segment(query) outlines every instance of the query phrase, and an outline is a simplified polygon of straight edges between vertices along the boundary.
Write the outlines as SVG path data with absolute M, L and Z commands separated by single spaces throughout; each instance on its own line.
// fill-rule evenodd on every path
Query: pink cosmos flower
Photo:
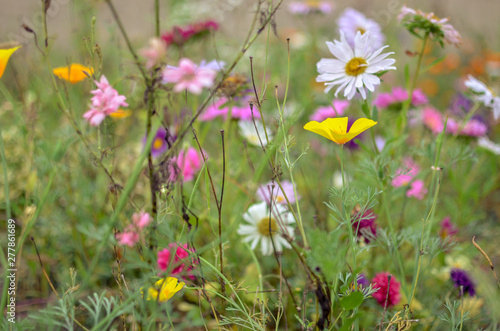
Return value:
M 407 197 L 414 197 L 418 199 L 418 200 L 422 200 L 427 192 L 427 189 L 423 186 L 425 185 L 423 181 L 421 180 L 416 180 L 411 183 L 411 187 L 406 193 Z
M 162 59 L 166 56 L 167 49 L 165 43 L 161 39 L 157 38 L 151 38 L 149 42 L 149 47 L 140 50 L 140 55 L 144 57 L 148 60 L 145 66 L 149 69 L 160 63 Z
M 389 307 L 398 304 L 401 298 L 400 289 L 400 283 L 392 276 L 389 282 L 389 277 L 390 273 L 386 272 L 382 272 L 377 274 L 371 281 L 373 288 L 378 288 L 378 290 L 374 293 L 372 295 L 377 301 L 381 306 L 386 307 L 385 306 Z
M 175 243 L 171 243 L 168 248 L 166 248 L 158 252 L 158 256 L 157 263 L 158 267 L 163 271 L 167 271 L 167 269 L 170 269 L 170 274 L 173 275 L 184 273 L 189 273 L 193 268 L 193 262 L 188 259 L 189 255 L 188 244 L 180 245 Z M 186 275 L 193 280 L 194 276 L 191 274 Z
M 244 98 L 238 103 L 233 103 L 230 105 L 228 104 L 229 100 L 223 97 L 217 101 L 206 108 L 202 115 L 199 117 L 200 121 L 210 121 L 220 116 L 225 120 L 226 120 L 230 110 L 231 114 L 231 118 L 243 120 L 252 120 L 252 111 L 248 102 L 249 98 Z M 261 119 L 260 112 L 254 107 L 253 115 L 255 119 Z
M 121 106 L 125 107 L 129 105 L 125 101 L 126 97 L 118 94 L 116 90 L 112 88 L 104 74 L 101 78 L 100 82 L 96 81 L 97 89 L 90 91 L 94 96 L 91 98 L 92 108 L 82 116 L 88 121 L 91 126 L 98 126 L 103 121 L 105 117 L 118 110 Z
M 264 185 L 261 185 L 257 191 L 256 196 L 261 201 L 266 201 L 268 204 L 271 200 L 271 194 L 272 192 L 272 197 L 275 202 L 283 205 L 287 205 L 285 194 L 287 198 L 291 205 L 296 202 L 293 184 L 289 181 L 285 180 L 280 182 L 283 188 L 283 192 L 277 183 L 269 182 Z M 300 196 L 297 197 L 300 199 Z
M 420 170 L 418 166 L 413 160 L 409 158 L 405 158 L 403 162 L 403 164 L 407 171 L 403 175 L 403 170 L 401 169 L 397 171 L 396 175 L 393 179 L 391 183 L 393 187 L 399 187 L 408 185 L 419 172 Z
M 202 159 L 197 150 L 190 146 L 186 152 L 182 151 L 175 157 L 171 161 L 176 164 L 177 168 L 176 170 L 172 165 L 170 168 L 170 181 L 177 181 L 179 170 L 184 182 L 190 181 L 194 179 L 195 174 L 200 170 L 202 163 Z
M 345 109 L 349 107 L 350 102 L 346 100 L 334 100 L 332 106 L 325 106 L 317 108 L 313 115 L 309 119 L 313 121 L 321 122 L 328 118 L 333 117 L 339 117 L 343 115 L 345 111 Z
M 163 83 L 175 83 L 174 91 L 178 93 L 187 90 L 194 94 L 200 94 L 204 87 L 209 87 L 213 86 L 214 80 L 217 74 L 215 70 L 205 66 L 203 67 L 197 65 L 191 60 L 186 58 L 182 58 L 179 63 L 179 67 L 166 66 L 168 67 L 163 70 Z

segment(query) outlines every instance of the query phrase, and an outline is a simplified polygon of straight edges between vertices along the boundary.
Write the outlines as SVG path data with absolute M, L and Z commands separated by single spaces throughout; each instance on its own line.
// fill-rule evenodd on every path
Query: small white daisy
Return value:
M 366 94 L 365 87 L 373 93 L 375 86 L 380 84 L 380 79 L 375 74 L 383 71 L 396 69 L 393 65 L 396 60 L 386 57 L 395 53 L 381 53 L 387 46 L 382 47 L 374 51 L 372 49 L 372 40 L 369 32 L 362 34 L 358 31 L 356 34 L 354 42 L 354 51 L 346 41 L 345 34 L 341 31 L 341 41 L 327 42 L 326 43 L 330 51 L 337 59 L 321 59 L 317 64 L 317 69 L 320 75 L 316 79 L 317 82 L 325 82 L 326 87 L 325 94 L 335 85 L 339 85 L 335 93 L 336 98 L 340 90 L 344 89 L 344 95 L 348 100 L 352 100 L 357 90 L 365 100 Z
M 261 141 L 263 146 L 266 146 L 268 142 L 266 139 L 265 129 L 261 121 L 255 120 L 255 126 L 253 121 L 239 121 L 238 123 L 239 129 L 239 133 L 251 144 L 257 146 L 261 146 Z M 273 137 L 272 133 L 267 129 L 267 136 L 270 142 Z M 260 136 L 260 141 L 259 139 Z
M 465 86 L 473 92 L 473 96 L 475 100 L 481 102 L 487 107 L 491 108 L 493 112 L 494 119 L 497 120 L 500 116 L 500 97 L 496 96 L 486 85 L 472 76 L 468 74 L 468 78 L 465 82 Z
M 263 255 L 271 255 L 273 252 L 273 245 L 271 239 L 271 235 L 277 252 L 281 252 L 283 247 L 292 248 L 287 241 L 281 234 L 286 234 L 286 236 L 294 238 L 294 228 L 288 225 L 295 222 L 293 215 L 283 205 L 273 204 L 272 213 L 270 207 L 266 202 L 262 202 L 250 206 L 248 210 L 243 216 L 244 220 L 251 225 L 240 225 L 237 231 L 238 234 L 245 236 L 243 242 L 250 242 L 251 249 L 255 249 L 261 241 L 261 251 Z
M 479 146 L 487 150 L 488 150 L 497 155 L 500 155 L 500 145 L 498 144 L 496 144 L 487 138 L 488 137 L 483 136 L 478 139 L 478 146 Z
M 340 30 L 345 33 L 346 39 L 350 46 L 354 48 L 354 42 L 357 32 L 360 32 L 362 34 L 369 32 L 373 41 L 371 45 L 372 49 L 377 49 L 383 46 L 385 38 L 380 26 L 375 20 L 366 18 L 362 13 L 352 8 L 347 8 L 340 16 L 337 22 Z

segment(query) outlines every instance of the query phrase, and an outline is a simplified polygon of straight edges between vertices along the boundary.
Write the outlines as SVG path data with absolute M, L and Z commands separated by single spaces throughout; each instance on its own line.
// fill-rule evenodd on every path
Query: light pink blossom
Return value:
M 444 126 L 444 122 L 442 118 L 442 114 L 438 111 L 435 109 L 431 107 L 426 107 L 422 112 L 423 123 L 434 133 L 437 134 L 443 131 Z
M 193 147 L 189 147 L 188 151 L 181 151 L 177 156 L 172 159 L 172 161 L 176 166 L 176 168 L 172 166 L 170 168 L 170 181 L 176 181 L 178 177 L 179 171 L 182 176 L 184 182 L 190 181 L 194 179 L 195 174 L 200 170 L 202 163 L 202 159 L 197 150 Z
M 405 169 L 400 169 L 396 172 L 396 176 L 392 179 L 391 185 L 395 187 L 399 187 L 408 185 L 419 173 L 420 169 L 416 163 L 410 158 L 405 158 L 403 162 Z
M 411 183 L 411 187 L 406 193 L 407 197 L 414 197 L 420 200 L 422 200 L 427 192 L 427 189 L 423 186 L 425 185 L 423 181 L 421 180 L 416 180 Z
M 334 100 L 332 106 L 326 106 L 318 107 L 314 113 L 309 119 L 313 121 L 321 122 L 328 118 L 334 117 L 338 117 L 344 115 L 345 109 L 349 107 L 350 102 L 346 100 Z
M 132 217 L 132 224 L 129 224 L 122 233 L 116 234 L 116 239 L 119 244 L 128 246 L 133 247 L 140 239 L 144 229 L 148 225 L 149 225 L 152 220 L 149 214 L 142 211 L 139 213 L 134 213 Z
M 167 50 L 166 45 L 160 38 L 151 38 L 149 42 L 149 47 L 140 50 L 140 55 L 147 59 L 146 67 L 150 69 L 151 68 L 161 63 L 161 60 L 165 58 Z
M 132 217 L 132 220 L 134 224 L 138 229 L 142 229 L 151 223 L 152 220 L 149 214 L 144 212 L 144 211 L 139 212 L 141 213 L 134 213 Z
M 127 228 L 127 231 L 120 233 L 116 234 L 116 239 L 120 245 L 127 245 L 125 246 L 133 247 L 140 239 L 140 234 L 133 229 L 133 227 L 131 228 Z
M 286 197 L 291 204 L 296 203 L 293 184 L 289 181 L 285 180 L 281 181 L 282 191 L 277 183 L 269 182 L 264 185 L 261 185 L 257 191 L 256 196 L 261 201 L 265 201 L 269 204 L 271 200 L 271 195 L 273 201 L 280 204 L 287 205 Z M 301 196 L 297 196 L 299 200 Z
M 206 110 L 199 117 L 200 121 L 210 121 L 220 116 L 226 121 L 229 111 L 231 114 L 231 118 L 243 120 L 247 120 L 247 121 L 252 119 L 252 111 L 248 102 L 248 98 L 244 98 L 239 104 L 235 103 L 231 105 L 228 104 L 228 99 L 223 97 L 206 108 Z M 260 113 L 254 106 L 253 115 L 255 119 L 261 119 Z
M 187 90 L 194 94 L 200 94 L 204 87 L 209 87 L 213 86 L 214 80 L 217 74 L 217 72 L 206 65 L 202 67 L 197 65 L 191 60 L 186 58 L 182 58 L 179 63 L 179 67 L 167 66 L 163 72 L 162 79 L 163 84 L 172 83 L 176 84 L 173 90 L 178 93 Z
M 96 81 L 97 89 L 90 91 L 94 96 L 91 98 L 92 108 L 82 116 L 88 121 L 91 126 L 98 126 L 103 121 L 105 117 L 118 110 L 121 105 L 125 107 L 129 105 L 125 101 L 126 97 L 118 94 L 116 90 L 112 88 L 104 74 L 101 78 L 100 82 Z
M 399 104 L 406 101 L 408 98 L 408 94 L 407 90 L 401 87 L 394 87 L 391 93 L 382 93 L 378 95 L 374 102 L 375 105 L 379 108 L 387 108 L 393 104 Z M 415 89 L 412 94 L 412 100 L 411 104 L 414 106 L 422 105 L 428 103 L 428 99 L 422 91 L 421 89 Z

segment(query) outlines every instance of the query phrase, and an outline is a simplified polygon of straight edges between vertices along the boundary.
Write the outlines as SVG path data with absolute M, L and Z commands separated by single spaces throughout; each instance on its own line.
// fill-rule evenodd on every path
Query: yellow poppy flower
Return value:
M 54 74 L 61 79 L 63 79 L 73 84 L 77 83 L 83 80 L 88 77 L 84 72 L 84 71 L 91 75 L 93 74 L 93 69 L 80 64 L 74 63 L 70 65 L 63 67 L 54 68 L 53 71 Z
M 170 299 L 173 295 L 179 291 L 184 287 L 185 283 L 184 282 L 180 282 L 175 278 L 171 277 L 167 277 L 159 280 L 154 284 L 154 287 L 150 287 L 148 290 L 147 300 L 153 300 L 161 302 L 164 302 Z M 159 299 L 158 297 L 159 294 Z
M 130 116 L 132 112 L 130 110 L 126 110 L 119 108 L 121 109 L 119 109 L 109 115 L 113 118 L 120 119 L 125 118 Z
M 374 121 L 366 118 L 361 118 L 355 121 L 347 133 L 348 120 L 347 116 L 340 118 L 328 118 L 322 122 L 310 121 L 303 128 L 320 135 L 341 145 L 348 142 L 366 130 L 378 123 Z
M 10 57 L 15 51 L 21 47 L 22 46 L 17 46 L 19 47 L 16 47 L 8 49 L 0 49 L 0 78 L 2 77 L 6 66 Z

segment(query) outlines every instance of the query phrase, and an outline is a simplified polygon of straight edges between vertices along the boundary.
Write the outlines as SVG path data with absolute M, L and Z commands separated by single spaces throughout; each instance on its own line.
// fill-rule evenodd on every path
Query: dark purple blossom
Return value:
M 463 289 L 463 293 L 467 293 L 471 296 L 475 296 L 475 286 L 471 279 L 465 270 L 459 269 L 452 269 L 450 273 L 450 276 L 453 282 L 455 287 L 459 288 L 459 290 L 461 286 Z

